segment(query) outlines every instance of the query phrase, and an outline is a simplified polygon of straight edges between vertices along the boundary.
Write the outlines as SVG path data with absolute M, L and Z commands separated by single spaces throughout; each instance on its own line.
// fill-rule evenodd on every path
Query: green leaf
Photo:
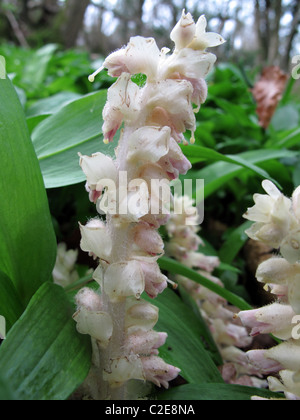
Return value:
M 272 127 L 277 131 L 287 130 L 292 129 L 299 127 L 299 114 L 297 110 L 294 106 L 293 104 L 288 104 L 286 105 L 281 107 L 277 109 L 271 121 Z
M 30 60 L 27 61 L 23 69 L 22 82 L 27 85 L 33 87 L 41 85 L 45 78 L 48 66 L 49 63 L 57 47 L 55 44 L 47 44 L 31 54 Z
M 186 400 L 197 400 L 201 401 L 210 400 L 215 401 L 232 400 L 236 401 L 241 400 L 250 400 L 252 396 L 258 396 L 264 398 L 283 398 L 282 394 L 275 393 L 264 389 L 239 385 L 212 383 L 206 384 L 188 384 L 175 387 L 157 394 L 157 398 L 160 400 L 171 400 L 175 401 Z
M 274 147 L 289 148 L 294 146 L 299 145 L 300 139 L 300 129 L 299 127 L 295 129 L 291 131 L 290 131 L 288 135 L 284 136 L 284 138 L 280 139 L 274 146 Z
M 266 171 L 260 168 L 248 161 L 244 159 L 239 155 L 224 155 L 212 149 L 207 148 L 199 146 L 182 146 L 182 149 L 186 157 L 192 158 L 194 163 L 198 161 L 202 161 L 206 160 L 211 161 L 222 161 L 232 163 L 232 164 L 241 166 L 252 171 L 264 179 L 268 179 L 278 185 L 278 183 L 273 179 L 270 176 Z
M 188 278 L 200 284 L 215 293 L 224 298 L 230 303 L 238 308 L 242 310 L 247 310 L 252 308 L 245 300 L 213 282 L 200 274 L 196 271 L 170 258 L 162 257 L 158 261 L 160 268 L 174 274 L 178 274 Z
M 27 109 L 26 114 L 27 117 L 31 117 L 39 115 L 52 114 L 59 111 L 62 107 L 67 105 L 67 103 L 71 102 L 81 97 L 81 95 L 73 92 L 64 91 L 51 96 L 46 98 L 41 99 L 36 101 Z
M 1 372 L 0 375 L 0 401 L 16 400 L 16 399 L 8 383 L 3 378 Z
M 224 382 L 216 366 L 208 353 L 203 346 L 201 338 L 203 332 L 199 323 L 198 317 L 194 314 L 193 310 L 183 303 L 173 290 L 165 289 L 163 293 L 153 300 L 146 296 L 145 299 L 159 308 L 159 319 L 154 330 L 167 332 L 168 336 L 165 346 L 160 347 L 159 354 L 165 361 L 181 369 L 180 375 L 191 383 Z
M 6 331 L 8 332 L 11 327 L 18 319 L 22 313 L 24 308 L 13 283 L 7 275 L 0 270 L 0 315 L 5 317 L 6 323 Z
M 56 240 L 51 220 L 47 197 L 37 158 L 29 136 L 24 113 L 14 89 L 9 79 L 0 80 L 1 99 L 0 104 L 0 136 L 1 140 L 0 161 L 2 181 L 0 185 L 0 212 L 1 216 L 0 235 L 0 270 L 10 278 L 25 308 L 29 300 L 42 283 L 50 279 L 56 255 Z
M 201 336 L 203 344 L 205 348 L 210 354 L 213 360 L 217 366 L 222 365 L 223 361 L 213 337 L 210 331 L 206 322 L 203 318 L 200 310 L 198 305 L 195 300 L 190 294 L 190 293 L 186 291 L 184 287 L 179 286 L 179 292 L 182 299 L 185 304 L 191 308 L 198 319 L 198 325 L 201 330 Z
M 87 375 L 90 367 L 90 359 L 91 355 L 90 340 L 87 336 L 81 335 L 76 331 L 76 324 L 72 318 L 72 310 L 65 292 L 60 286 L 50 283 L 45 283 L 35 294 L 24 313 L 10 331 L 0 348 L 0 371 L 5 381 L 9 384 L 15 395 L 17 400 L 65 400 L 83 381 Z
M 239 252 L 248 238 L 245 232 L 251 226 L 253 222 L 247 221 L 241 225 L 237 228 L 232 231 L 227 239 L 223 244 L 219 251 L 219 256 L 222 262 L 229 264 L 231 264 L 236 256 Z
M 234 164 L 227 162 L 217 162 L 207 166 L 199 171 L 190 171 L 186 177 L 193 179 L 204 179 L 205 183 L 204 192 L 204 196 L 207 197 L 212 194 L 233 178 L 238 176 L 245 171 L 245 168 L 241 168 L 238 164 Z M 296 152 L 285 150 L 274 150 L 269 149 L 265 150 L 258 150 L 245 152 L 238 155 L 235 157 L 241 157 L 245 161 L 251 164 L 257 165 L 272 159 L 278 159 L 286 157 L 294 157 L 298 154 Z M 202 197 L 202 192 L 197 191 L 196 196 Z
M 102 141 L 101 129 L 102 125 L 102 110 L 106 101 L 106 91 L 101 91 L 85 96 L 68 104 L 57 112 L 40 123 L 32 132 L 32 139 L 40 164 L 46 188 L 52 188 L 75 184 L 85 180 L 85 176 L 79 165 L 78 153 L 89 155 L 100 151 L 106 154 L 112 155 L 114 150 L 115 145 L 111 144 L 105 145 Z

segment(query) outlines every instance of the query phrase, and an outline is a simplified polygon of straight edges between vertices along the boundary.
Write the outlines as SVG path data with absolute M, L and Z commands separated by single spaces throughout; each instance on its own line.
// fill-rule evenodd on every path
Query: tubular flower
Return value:
M 238 320 L 234 319 L 234 312 L 236 308 L 230 306 L 226 300 L 210 290 L 182 276 L 176 275 L 173 279 L 189 292 L 196 302 L 202 315 L 208 326 L 217 346 L 224 363 L 221 370 L 224 380 L 230 383 L 242 384 L 262 387 L 267 385 L 264 380 L 258 379 L 261 375 L 258 369 L 248 364 L 246 353 L 241 349 L 250 345 L 253 339 L 248 335 L 247 330 Z M 219 286 L 223 287 L 221 280 L 212 275 L 213 270 L 221 263 L 217 257 L 205 255 L 197 250 L 205 245 L 198 234 L 199 228 L 199 219 L 197 208 L 193 206 L 193 201 L 187 196 L 180 197 L 175 195 L 172 212 L 166 226 L 168 239 L 165 245 L 166 253 L 188 267 L 198 270 L 200 274 Z
M 64 287 L 65 287 L 79 279 L 79 276 L 75 268 L 75 264 L 77 260 L 78 254 L 78 250 L 73 250 L 71 249 L 67 250 L 67 245 L 63 242 L 58 244 L 56 262 L 52 274 L 54 282 Z
M 269 388 L 273 391 L 284 392 L 287 399 L 300 399 L 299 381 L 300 377 L 300 348 L 297 323 L 300 311 L 300 265 L 298 261 L 300 257 L 298 237 L 300 228 L 299 205 L 299 186 L 294 192 L 290 199 L 283 196 L 275 186 L 268 181 L 264 181 L 263 186 L 268 195 L 254 195 L 255 206 L 248 210 L 245 217 L 256 222 L 246 233 L 252 238 L 266 243 L 279 249 L 281 255 L 277 255 L 265 261 L 258 266 L 256 274 L 257 280 L 265 284 L 267 289 L 271 290 L 277 300 L 273 303 L 264 307 L 247 311 L 241 311 L 238 315 L 245 326 L 251 328 L 251 335 L 270 333 L 284 341 L 280 344 L 267 350 L 253 350 L 247 353 L 249 362 L 264 374 L 270 374 L 279 372 L 276 378 L 272 376 L 268 377 Z
M 176 41 L 173 54 L 166 48 L 159 50 L 153 38 L 132 37 L 127 46 L 109 55 L 103 65 L 111 76 L 117 77 L 116 82 L 108 89 L 107 101 L 103 110 L 103 125 L 102 130 L 105 144 L 114 141 L 118 131 L 119 139 L 115 149 L 115 157 L 111 158 L 101 153 L 95 153 L 91 156 L 80 155 L 80 164 L 86 176 L 86 189 L 100 214 L 106 213 L 106 221 L 94 217 L 85 226 L 80 225 L 82 250 L 88 252 L 99 264 L 92 276 L 99 286 L 99 290 L 90 294 L 85 290 L 76 295 L 78 308 L 74 316 L 78 331 L 92 336 L 93 364 L 85 385 L 89 397 L 95 399 L 123 399 L 127 397 L 126 388 L 128 380 L 149 381 L 158 386 L 168 387 L 168 383 L 178 375 L 179 369 L 164 362 L 159 356 L 159 349 L 167 339 L 167 333 L 152 331 L 158 320 L 158 308 L 140 299 L 144 291 L 153 299 L 166 288 L 168 280 L 160 271 L 157 261 L 164 252 L 164 244 L 157 229 L 169 220 L 172 197 L 170 182 L 188 171 L 192 166 L 177 143 L 184 141 L 184 132 L 191 131 L 191 143 L 193 143 L 196 126 L 194 103 L 198 108 L 206 100 L 207 88 L 204 78 L 212 68 L 216 59 L 214 55 L 205 51 L 206 47 L 222 44 L 223 38 L 205 33 L 206 22 L 204 16 L 195 24 L 190 14 L 183 13 L 179 27 L 173 31 L 171 38 Z M 182 231 L 181 246 L 191 245 L 195 251 L 200 240 L 186 238 Z M 131 77 L 141 72 L 148 78 L 144 86 L 139 87 Z M 181 27 L 187 19 L 190 33 L 183 35 Z M 200 267 L 207 267 L 202 257 L 195 262 Z M 213 259 L 206 261 L 213 268 L 217 262 Z M 100 69 L 88 78 L 94 80 Z

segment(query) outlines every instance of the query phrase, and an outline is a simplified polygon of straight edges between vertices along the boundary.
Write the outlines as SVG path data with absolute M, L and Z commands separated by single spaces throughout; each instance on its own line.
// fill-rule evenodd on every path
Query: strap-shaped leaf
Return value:
M 262 398 L 283 398 L 282 394 L 278 394 L 267 390 L 258 388 L 231 384 L 207 383 L 209 384 L 188 384 L 176 387 L 160 393 L 156 396 L 160 400 L 172 400 L 176 401 L 185 400 L 197 400 L 201 401 L 208 400 L 219 401 L 228 400 L 232 400 L 236 401 L 241 400 L 250 400 L 254 396 L 258 396 Z
M 56 256 L 56 241 L 49 210 L 47 198 L 39 165 L 29 134 L 21 104 L 9 79 L 0 80 L 1 99 L 0 104 L 0 162 L 1 172 L 0 195 L 0 213 L 1 217 L 0 230 L 0 270 L 10 278 L 22 302 L 25 307 L 31 297 L 42 283 L 49 280 Z
M 162 358 L 167 362 L 176 366 L 181 369 L 180 375 L 186 379 L 189 383 L 195 383 L 224 382 L 217 368 L 209 354 L 202 344 L 203 332 L 198 318 L 190 307 L 183 303 L 176 293 L 169 289 L 165 289 L 163 293 L 153 300 L 147 297 L 144 297 L 159 308 L 159 320 L 154 330 L 167 332 L 168 336 L 166 343 L 159 351 Z
M 106 91 L 105 90 L 87 95 L 71 102 L 49 117 L 36 126 L 32 133 L 32 139 L 40 164 L 46 187 L 51 188 L 75 184 L 85 180 L 85 176 L 79 165 L 78 153 L 89 155 L 100 151 L 106 154 L 112 154 L 114 149 L 115 145 L 105 145 L 102 140 L 101 128 L 102 124 L 102 110 L 106 101 Z
M 60 286 L 50 283 L 45 283 L 35 294 L 21 318 L 15 323 L 0 348 L 0 371 L 4 381 L 8 383 L 17 400 L 64 400 L 82 383 L 88 373 L 90 365 L 90 339 L 86 336 L 81 335 L 77 332 L 75 323 L 71 316 L 73 311 L 65 292 Z

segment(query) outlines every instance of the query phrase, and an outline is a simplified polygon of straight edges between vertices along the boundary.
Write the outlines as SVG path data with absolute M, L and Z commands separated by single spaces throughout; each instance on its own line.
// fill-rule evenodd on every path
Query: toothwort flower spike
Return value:
M 109 55 L 104 62 L 102 67 L 89 77 L 91 82 L 104 67 L 117 80 L 108 90 L 107 101 L 103 111 L 103 127 L 104 143 L 113 142 L 120 128 L 120 135 L 113 159 L 101 153 L 95 153 L 91 156 L 80 156 L 80 164 L 86 176 L 86 189 L 100 214 L 106 213 L 106 222 L 98 218 L 92 219 L 84 226 L 80 225 L 81 235 L 81 248 L 100 262 L 93 276 L 99 286 L 99 292 L 79 292 L 77 299 L 78 309 L 74 316 L 79 333 L 91 335 L 93 352 L 93 364 L 85 385 L 85 391 L 91 399 L 128 399 L 125 386 L 129 380 L 149 381 L 158 386 L 168 387 L 169 382 L 178 375 L 179 369 L 164 362 L 159 356 L 159 348 L 167 340 L 167 334 L 154 332 L 153 328 L 158 320 L 158 308 L 140 299 L 144 291 L 153 299 L 166 288 L 168 280 L 160 271 L 157 261 L 164 252 L 164 243 L 156 230 L 169 219 L 171 195 L 170 181 L 187 172 L 191 166 L 177 143 L 184 141 L 184 133 L 189 130 L 193 144 L 196 125 L 193 103 L 199 108 L 207 97 L 207 87 L 204 79 L 211 69 L 216 59 L 214 55 L 205 51 L 207 47 L 219 45 L 225 41 L 220 36 L 205 33 L 206 21 L 203 15 L 196 25 L 190 15 L 183 12 L 182 17 L 171 34 L 176 46 L 172 54 L 164 47 L 160 52 L 153 38 L 132 37 L 127 46 Z M 137 86 L 132 80 L 132 76 L 141 72 L 148 77 L 144 87 Z M 153 181 L 157 182 L 164 190 L 163 196 L 152 189 Z
M 269 388 L 274 391 L 284 392 L 287 399 L 300 399 L 300 345 L 297 322 L 299 322 L 300 306 L 300 214 L 299 198 L 300 186 L 295 190 L 291 198 L 285 197 L 270 181 L 266 180 L 261 184 L 268 195 L 254 194 L 255 205 L 247 211 L 244 217 L 255 222 L 246 232 L 250 238 L 260 241 L 279 250 L 280 255 L 272 257 L 259 265 L 255 276 L 259 282 L 265 283 L 265 287 L 271 291 L 277 297 L 277 301 L 264 307 L 247 311 L 241 311 L 238 315 L 245 326 L 251 328 L 251 335 L 270 333 L 282 340 L 282 343 L 268 350 L 254 350 L 248 353 L 249 362 L 261 370 L 263 374 L 277 373 L 277 377 L 268 376 Z
M 262 387 L 266 387 L 266 381 L 262 379 L 259 369 L 249 365 L 246 353 L 241 349 L 251 344 L 252 338 L 248 336 L 247 330 L 234 315 L 236 308 L 232 307 L 226 300 L 193 281 L 177 274 L 174 279 L 188 292 L 195 301 L 210 330 L 224 363 L 221 372 L 226 383 Z M 174 258 L 188 267 L 192 268 L 218 285 L 224 287 L 221 280 L 212 275 L 213 270 L 219 266 L 220 262 L 217 257 L 202 254 L 200 246 L 205 246 L 198 234 L 199 229 L 199 219 L 197 208 L 193 206 L 193 201 L 187 196 L 180 197 L 175 195 L 172 212 L 166 226 L 168 240 L 165 247 L 166 254 Z M 178 214 L 175 210 L 179 208 L 183 210 Z

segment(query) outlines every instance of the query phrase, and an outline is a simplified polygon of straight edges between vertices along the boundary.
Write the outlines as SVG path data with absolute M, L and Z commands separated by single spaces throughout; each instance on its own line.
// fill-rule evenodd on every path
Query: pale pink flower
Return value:
M 244 326 L 251 328 L 251 336 L 262 334 L 273 333 L 277 337 L 283 339 L 287 339 L 291 337 L 292 324 L 292 320 L 295 314 L 291 306 L 275 302 L 261 308 L 238 312 L 238 315 Z
M 128 298 L 126 302 L 126 307 L 125 326 L 128 336 L 134 332 L 142 330 L 147 331 L 152 330 L 158 320 L 158 310 L 157 306 L 151 304 L 145 301 L 141 300 L 137 300 L 133 298 Z
M 252 365 L 262 374 L 266 374 L 275 373 L 283 369 L 282 365 L 268 356 L 268 351 L 264 349 L 260 350 L 249 350 L 246 354 L 248 361 Z
M 296 220 L 291 211 L 292 204 L 290 199 L 286 198 L 276 187 L 271 181 L 264 180 L 262 186 L 268 195 L 255 194 L 254 197 L 255 205 L 247 210 L 244 217 L 255 222 L 246 232 L 249 237 L 255 240 L 259 240 L 265 243 L 271 247 L 278 248 L 284 239 L 289 234 L 290 229 L 294 227 Z
M 132 352 L 137 354 L 146 356 L 151 355 L 158 355 L 158 348 L 165 344 L 167 337 L 167 333 L 156 332 L 152 330 L 148 331 L 138 331 L 134 333 L 129 335 L 126 339 L 125 347 L 130 354 Z
M 148 225 L 139 224 L 134 230 L 133 236 L 135 244 L 141 249 L 145 252 L 154 255 L 160 255 L 163 253 L 164 245 L 163 241 L 161 237 L 157 231 L 147 226 Z
M 169 382 L 177 377 L 180 369 L 166 363 L 160 357 L 154 356 L 147 357 L 141 357 L 142 364 L 144 369 L 146 380 L 152 382 L 159 387 L 163 386 L 167 389 L 169 386 Z
M 114 77 L 119 77 L 124 73 L 128 73 L 132 75 L 140 73 L 146 74 L 150 81 L 156 79 L 158 62 L 160 57 L 160 52 L 153 38 L 146 38 L 139 36 L 131 37 L 127 46 L 109 55 L 104 61 L 103 66 L 108 69 L 108 74 Z
M 143 271 L 145 284 L 145 292 L 150 296 L 148 297 L 154 298 L 160 293 L 167 287 L 167 277 L 162 274 L 158 265 L 156 262 L 147 262 L 141 261 L 140 263 Z
M 126 122 L 135 120 L 140 110 L 140 90 L 138 86 L 131 81 L 129 74 L 123 73 L 114 84 L 110 88 L 107 93 L 108 99 L 103 110 L 103 120 L 104 122 L 102 128 L 105 142 L 111 142 L 118 129 L 119 129 L 123 121 Z

